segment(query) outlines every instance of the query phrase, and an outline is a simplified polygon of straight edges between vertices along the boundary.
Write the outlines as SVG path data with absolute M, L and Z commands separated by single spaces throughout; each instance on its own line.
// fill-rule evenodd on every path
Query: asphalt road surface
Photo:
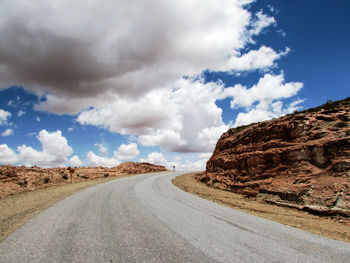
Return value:
M 111 181 L 82 191 L 57 203 L 24 225 L 0 244 L 0 262 L 121 262 L 321 262 L 350 262 L 350 244 L 321 237 L 293 228 L 234 210 L 189 194 L 172 185 L 171 179 L 182 173 L 168 172 L 169 173 L 148 174 Z

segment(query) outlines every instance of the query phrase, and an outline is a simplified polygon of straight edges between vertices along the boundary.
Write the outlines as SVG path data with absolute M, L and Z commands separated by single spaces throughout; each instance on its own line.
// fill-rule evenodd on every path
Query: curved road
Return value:
M 350 262 L 350 244 L 321 237 L 293 228 L 234 210 L 186 193 L 172 185 L 171 179 L 182 173 L 167 172 L 169 173 L 148 174 L 111 181 L 82 191 L 57 203 L 24 225 L 0 244 L 0 262 L 152 262 Z

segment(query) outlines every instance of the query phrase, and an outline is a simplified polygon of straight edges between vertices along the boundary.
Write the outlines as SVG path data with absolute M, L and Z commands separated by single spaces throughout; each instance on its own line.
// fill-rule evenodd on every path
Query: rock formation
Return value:
M 113 168 L 123 173 L 132 174 L 149 173 L 156 172 L 167 171 L 167 170 L 164 166 L 156 165 L 148 163 L 142 162 L 144 163 L 130 162 L 124 162 L 119 165 Z
M 291 114 L 277 119 L 231 129 L 222 135 L 217 143 L 214 153 L 207 163 L 206 172 L 197 178 L 201 181 L 218 188 L 231 191 L 249 196 L 253 196 L 268 202 L 297 208 L 321 215 L 337 215 L 350 216 L 350 98 L 332 103 L 330 102 L 319 107 L 298 113 Z

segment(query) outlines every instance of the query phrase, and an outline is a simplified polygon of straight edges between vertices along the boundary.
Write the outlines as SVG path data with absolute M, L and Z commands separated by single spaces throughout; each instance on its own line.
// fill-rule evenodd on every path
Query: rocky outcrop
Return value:
M 206 172 L 198 177 L 201 181 L 218 188 L 231 191 L 249 196 L 254 196 L 271 203 L 293 207 L 323 215 L 339 215 L 350 216 L 350 98 L 333 103 L 328 103 L 320 107 L 268 121 L 232 129 L 223 134 L 217 143 L 214 153 L 207 163 Z
M 144 162 L 143 163 L 133 162 L 124 162 L 119 165 L 113 168 L 123 173 L 132 174 L 149 173 L 158 172 L 167 171 L 167 170 L 164 166 L 156 165 Z
M 131 174 L 135 174 L 157 172 L 166 171 L 166 167 L 147 163 L 125 162 L 113 168 L 104 167 L 100 167 L 52 168 L 28 167 L 22 166 L 0 165 L 0 198 L 5 196 L 28 191 L 32 191 L 51 186 L 64 184 L 72 182 L 77 182 L 94 179 L 108 177 L 116 177 Z

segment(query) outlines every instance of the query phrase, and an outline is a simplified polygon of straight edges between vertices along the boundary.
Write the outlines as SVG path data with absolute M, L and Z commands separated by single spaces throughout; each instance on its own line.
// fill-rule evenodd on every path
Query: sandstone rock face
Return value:
M 260 123 L 232 129 L 222 135 L 217 143 L 214 153 L 207 163 L 206 172 L 199 176 L 200 180 L 214 187 L 239 193 L 249 196 L 255 196 L 272 203 L 294 207 L 318 214 L 350 216 L 350 97 L 345 100 L 330 104 L 326 104 L 318 108 Z
M 0 165 L 0 198 L 5 196 L 28 191 L 32 191 L 51 186 L 64 184 L 72 182 L 77 182 L 99 178 L 108 177 L 116 177 L 131 174 L 136 174 L 145 173 L 166 171 L 166 167 L 147 163 L 125 162 L 113 168 L 101 167 L 51 168 L 27 167 L 22 166 Z

